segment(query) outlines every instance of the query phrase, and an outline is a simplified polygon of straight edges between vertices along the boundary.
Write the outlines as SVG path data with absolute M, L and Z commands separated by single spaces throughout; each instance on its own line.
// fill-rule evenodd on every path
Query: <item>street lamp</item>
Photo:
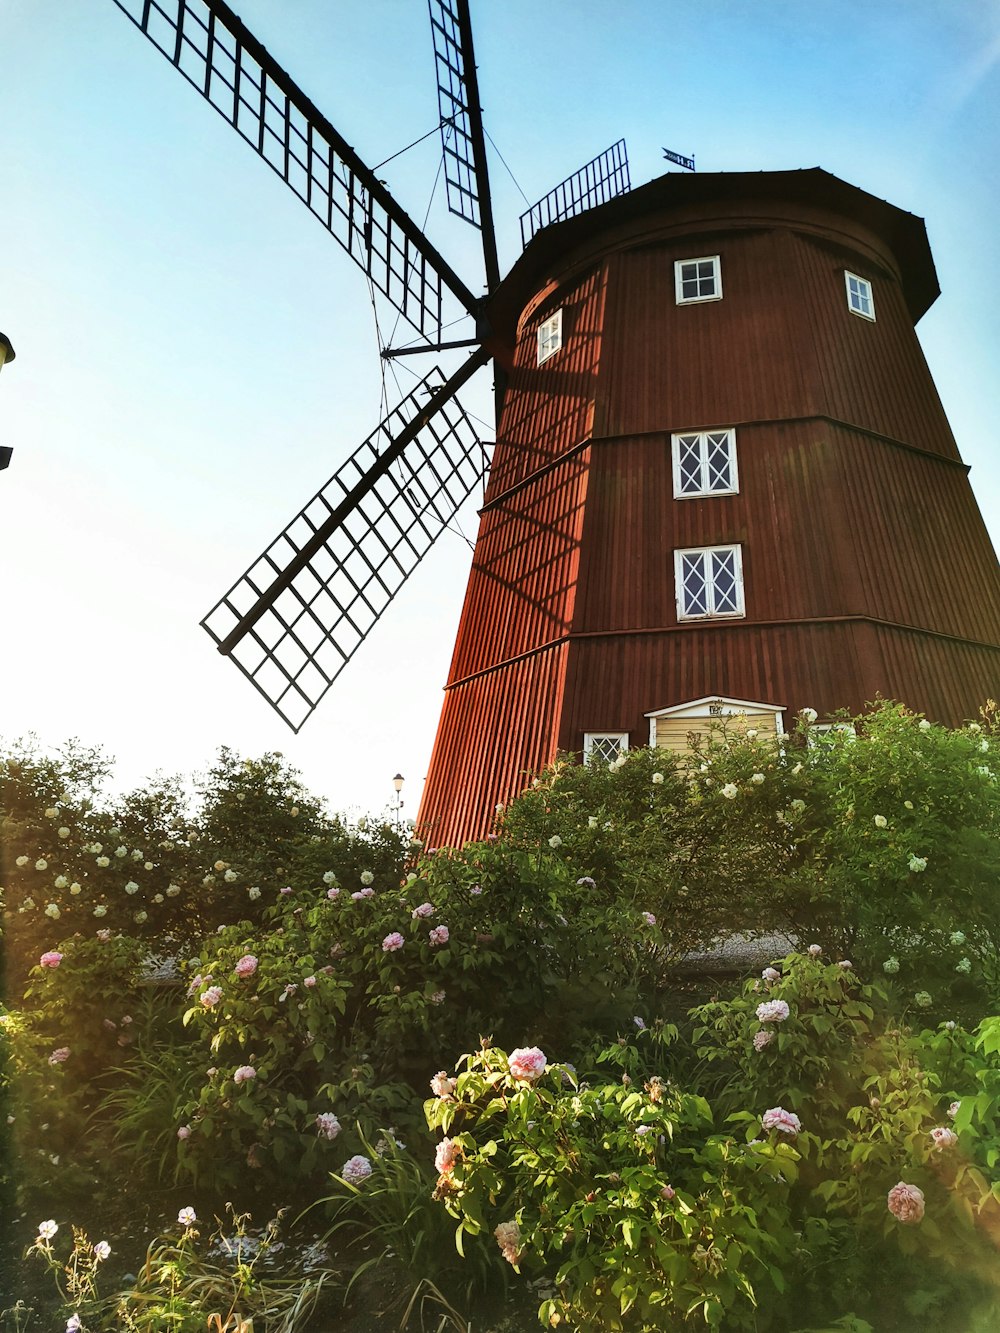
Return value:
M 392 780 L 395 793 L 395 803 L 394 807 L 395 821 L 397 829 L 401 826 L 401 813 L 403 806 L 403 801 L 401 795 L 404 779 L 400 773 L 397 773 Z
M 15 353 L 11 342 L 4 334 L 0 332 L 0 370 L 5 363 L 15 360 Z M 13 451 L 11 446 L 0 446 L 0 470 L 6 469 L 9 465 Z

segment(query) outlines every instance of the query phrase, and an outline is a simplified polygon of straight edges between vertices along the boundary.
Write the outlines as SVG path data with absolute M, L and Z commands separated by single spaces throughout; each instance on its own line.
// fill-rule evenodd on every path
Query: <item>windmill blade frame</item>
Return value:
M 294 732 L 298 732 L 419 563 L 485 475 L 489 461 L 476 431 L 455 394 L 488 358 L 480 350 L 447 380 L 436 366 L 359 447 L 200 622 L 223 654 L 227 654 Z
M 438 340 L 452 313 L 444 309 L 447 291 L 467 314 L 476 316 L 480 302 L 363 161 L 223 0 L 112 0 L 116 5 L 298 196 L 404 318 L 423 336 Z
M 500 282 L 499 267 L 472 31 L 468 0 L 428 0 L 437 78 L 439 112 L 447 198 L 450 211 L 481 230 L 488 292 L 492 292 Z

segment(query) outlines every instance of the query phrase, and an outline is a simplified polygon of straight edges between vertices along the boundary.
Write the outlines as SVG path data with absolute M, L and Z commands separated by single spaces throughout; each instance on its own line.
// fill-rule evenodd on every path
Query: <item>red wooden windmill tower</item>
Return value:
M 477 298 L 397 201 L 222 0 L 114 0 L 298 196 L 418 335 L 417 348 L 385 348 L 382 356 L 471 349 L 454 373 L 433 369 L 338 470 L 204 619 L 206 630 L 295 731 L 301 726 L 486 469 L 488 458 L 455 393 L 493 357 L 497 382 L 497 440 L 472 571 L 420 818 L 435 842 L 455 842 L 487 832 L 495 809 L 560 750 L 607 756 L 648 741 L 679 747 L 699 719 L 737 711 L 779 731 L 789 710 L 857 708 L 881 692 L 951 723 L 972 715 L 1000 678 L 1000 573 L 913 329 L 939 291 L 922 221 L 821 171 L 666 176 L 630 193 L 623 144 L 601 155 L 525 214 L 528 247 L 508 275 L 500 280 L 467 0 L 430 0 L 449 207 L 482 232 L 486 295 Z M 468 318 L 465 338 L 451 332 L 454 314 Z
M 513 363 L 422 816 L 438 842 L 486 832 L 495 808 L 560 751 L 614 756 L 621 747 L 652 742 L 674 747 L 715 713 L 741 712 L 779 730 L 788 711 L 858 709 L 881 692 L 950 723 L 973 715 L 1000 680 L 1000 573 L 913 327 L 939 292 L 922 221 L 819 170 L 666 177 L 537 235 L 486 309 Z

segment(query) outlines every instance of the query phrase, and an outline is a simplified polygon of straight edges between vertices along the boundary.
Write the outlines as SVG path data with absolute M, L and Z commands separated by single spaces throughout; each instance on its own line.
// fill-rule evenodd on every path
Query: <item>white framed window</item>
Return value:
M 735 494 L 739 491 L 735 429 L 672 434 L 671 438 L 673 469 L 674 498 L 686 498 Z
M 620 755 L 628 750 L 629 733 L 584 733 L 584 763 L 603 763 L 608 764 L 618 759 Z
M 681 620 L 745 616 L 744 604 L 741 545 L 728 545 L 674 551 L 677 616 Z
M 867 280 L 845 270 L 845 279 L 848 307 L 854 313 L 873 322 L 875 318 L 872 284 Z
M 539 326 L 537 332 L 537 364 L 541 364 L 562 348 L 562 309 L 559 309 Z
M 675 261 L 675 292 L 677 304 L 700 302 L 721 299 L 722 291 L 720 255 L 716 255 Z

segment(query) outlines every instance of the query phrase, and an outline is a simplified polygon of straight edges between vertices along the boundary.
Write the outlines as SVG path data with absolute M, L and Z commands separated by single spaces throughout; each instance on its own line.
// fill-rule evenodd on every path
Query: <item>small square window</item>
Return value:
M 845 277 L 848 305 L 850 310 L 854 313 L 873 322 L 875 318 L 872 284 L 868 281 L 852 273 L 845 271 Z
M 677 616 L 679 620 L 745 616 L 744 606 L 741 546 L 732 545 L 674 551 Z
M 720 257 L 716 255 L 688 260 L 675 261 L 675 294 L 677 304 L 700 302 L 721 299 L 722 293 Z
M 541 364 L 562 348 L 562 310 L 560 309 L 541 324 L 537 331 L 537 364 Z
M 739 490 L 737 465 L 735 429 L 673 434 L 671 438 L 675 498 L 689 498 L 736 494 Z
M 584 733 L 584 762 L 588 764 L 593 763 L 612 763 L 628 750 L 629 733 Z

